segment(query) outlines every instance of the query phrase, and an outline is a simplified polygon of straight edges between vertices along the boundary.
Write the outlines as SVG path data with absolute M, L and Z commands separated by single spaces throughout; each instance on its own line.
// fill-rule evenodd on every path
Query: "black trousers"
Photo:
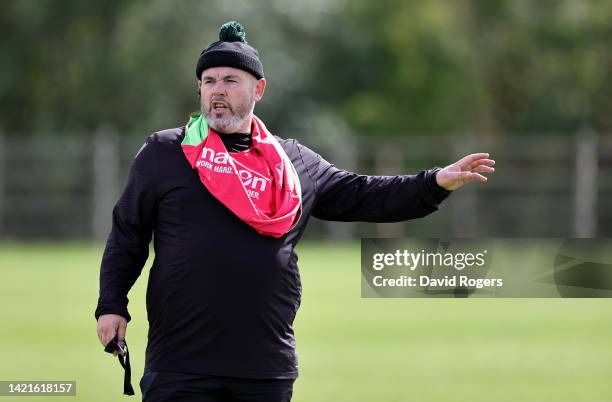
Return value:
M 144 402 L 164 402 L 168 401 L 177 402 L 291 402 L 294 379 L 249 379 L 193 374 L 159 371 L 161 372 L 146 372 L 141 379 L 140 384 Z

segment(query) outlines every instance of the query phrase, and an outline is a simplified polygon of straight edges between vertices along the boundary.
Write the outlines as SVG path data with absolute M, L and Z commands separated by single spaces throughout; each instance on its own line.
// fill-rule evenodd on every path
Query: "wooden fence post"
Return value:
M 451 231 L 455 237 L 474 237 L 478 231 L 478 209 L 477 186 L 473 184 L 462 187 L 453 197 L 451 204 Z M 454 157 L 453 162 L 471 153 L 476 152 L 472 142 L 468 140 L 466 136 L 459 136 L 452 139 L 452 145 Z
M 118 138 L 116 133 L 111 129 L 106 127 L 98 130 L 94 135 L 93 150 L 93 182 L 92 195 L 93 199 L 92 228 L 92 234 L 94 239 L 100 241 L 105 239 L 108 235 L 111 225 L 112 211 L 116 198 L 118 187 L 119 161 L 119 153 Z
M 582 131 L 578 133 L 576 139 L 575 180 L 574 207 L 574 235 L 579 238 L 589 238 L 596 237 L 597 227 L 597 208 L 598 186 L 598 140 L 597 136 L 593 131 Z

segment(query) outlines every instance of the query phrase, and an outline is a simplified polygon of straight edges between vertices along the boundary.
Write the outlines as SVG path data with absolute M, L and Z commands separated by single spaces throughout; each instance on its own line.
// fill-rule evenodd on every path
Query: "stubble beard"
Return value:
M 201 102 L 201 111 L 210 127 L 219 133 L 229 134 L 238 132 L 240 128 L 246 122 L 252 111 L 254 106 L 254 99 L 246 99 L 234 108 L 225 98 L 213 98 L 207 106 L 203 98 Z M 219 113 L 215 112 L 212 107 L 214 101 L 222 101 L 226 102 L 228 114 L 224 117 Z

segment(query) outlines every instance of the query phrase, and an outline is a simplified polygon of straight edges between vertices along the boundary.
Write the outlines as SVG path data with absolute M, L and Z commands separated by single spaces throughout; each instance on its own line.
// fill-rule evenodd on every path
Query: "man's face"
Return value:
M 261 99 L 265 86 L 265 79 L 258 80 L 250 74 L 242 70 L 230 67 L 213 67 L 203 71 L 199 85 L 201 97 L 201 110 L 211 128 L 220 133 L 250 132 L 251 118 L 255 103 Z

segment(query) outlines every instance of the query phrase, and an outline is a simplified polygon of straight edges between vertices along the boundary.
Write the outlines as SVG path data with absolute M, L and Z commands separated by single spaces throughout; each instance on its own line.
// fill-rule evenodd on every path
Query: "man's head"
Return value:
M 221 133 L 249 132 L 255 103 L 263 97 L 266 83 L 263 73 L 263 67 L 259 59 L 258 51 L 246 43 L 244 30 L 240 24 L 232 21 L 222 25 L 219 36 L 220 40 L 213 43 L 201 52 L 196 67 L 196 75 L 198 79 L 198 87 L 201 98 L 201 110 L 209 125 L 215 130 Z

